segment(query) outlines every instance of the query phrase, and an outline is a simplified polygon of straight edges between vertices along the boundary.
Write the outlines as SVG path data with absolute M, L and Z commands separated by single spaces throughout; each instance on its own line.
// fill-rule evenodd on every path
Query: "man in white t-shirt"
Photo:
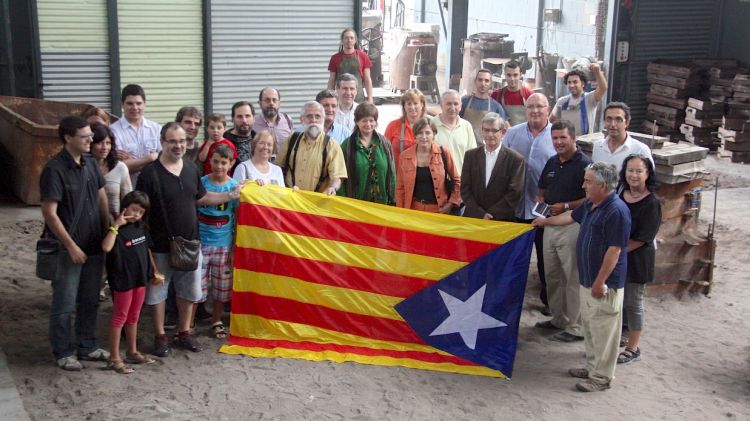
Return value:
M 354 116 L 354 111 L 358 104 L 354 101 L 357 94 L 357 80 L 352 74 L 343 73 L 336 82 L 336 92 L 338 103 L 334 124 L 345 126 L 351 133 L 355 128 Z
M 589 92 L 584 91 L 587 81 L 586 75 L 581 70 L 573 70 L 567 73 L 564 79 L 570 94 L 559 98 L 551 112 L 550 121 L 567 120 L 573 123 L 577 134 L 582 135 L 593 133 L 596 125 L 596 110 L 599 103 L 606 93 L 608 86 L 601 69 L 600 65 L 596 63 L 592 63 L 589 68 L 592 74 L 595 76 L 597 85 L 596 90 Z
M 123 114 L 121 118 L 110 126 L 115 136 L 118 158 L 126 164 L 130 173 L 132 183 L 135 187 L 139 172 L 147 165 L 156 160 L 161 149 L 160 135 L 161 125 L 144 117 L 144 112 L 146 108 L 146 96 L 142 87 L 135 84 L 129 84 L 123 88 L 121 95 Z
M 592 162 L 604 162 L 614 165 L 619 173 L 625 158 L 633 154 L 638 154 L 646 157 L 654 163 L 650 148 L 645 144 L 630 137 L 627 132 L 630 121 L 630 109 L 625 103 L 619 102 L 611 102 L 606 107 L 604 111 L 604 117 L 605 125 L 608 134 L 606 138 L 596 142 L 593 149 L 592 158 Z

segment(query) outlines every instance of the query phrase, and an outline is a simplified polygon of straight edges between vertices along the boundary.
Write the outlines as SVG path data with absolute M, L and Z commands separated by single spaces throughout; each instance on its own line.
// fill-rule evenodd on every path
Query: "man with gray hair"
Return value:
M 525 163 L 523 157 L 517 152 L 501 145 L 506 129 L 505 121 L 498 113 L 490 112 L 481 119 L 481 131 L 485 145 L 466 151 L 461 178 L 461 195 L 466 208 L 463 216 L 502 221 L 514 221 L 516 207 L 523 194 L 524 186 Z
M 347 173 L 341 147 L 337 141 L 325 134 L 324 124 L 325 114 L 323 106 L 314 100 L 304 103 L 300 118 L 303 125 L 303 132 L 294 132 L 284 144 L 279 152 L 276 162 L 283 170 L 287 187 L 335 195 L 343 179 L 347 177 Z
M 354 110 L 358 104 L 354 101 L 357 94 L 357 79 L 351 74 L 345 73 L 340 75 L 336 82 L 336 93 L 338 102 L 338 106 L 334 123 L 346 127 L 351 133 L 355 128 L 354 116 Z
M 465 152 L 478 146 L 471 123 L 459 116 L 461 109 L 461 99 L 459 94 L 456 90 L 448 89 L 441 96 L 441 113 L 433 118 L 432 122 L 438 130 L 435 136 L 435 142 L 442 147 L 450 150 L 455 163 L 456 169 L 460 172 L 462 171 Z
M 631 224 L 631 217 L 628 207 L 615 193 L 618 177 L 615 166 L 601 161 L 587 166 L 582 187 L 586 192 L 586 200 L 578 208 L 548 218 L 540 217 L 533 221 L 533 226 L 562 226 L 576 222 L 581 224 L 576 249 L 579 272 L 581 316 L 587 362 L 586 368 L 569 369 L 570 376 L 586 380 L 575 385 L 578 390 L 584 392 L 602 391 L 608 389 L 614 377 L 621 329 L 624 287 L 627 271 L 627 247 Z

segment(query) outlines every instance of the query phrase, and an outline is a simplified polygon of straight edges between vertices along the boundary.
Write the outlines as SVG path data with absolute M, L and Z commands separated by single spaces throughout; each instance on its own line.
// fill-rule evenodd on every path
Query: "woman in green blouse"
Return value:
M 389 205 L 395 205 L 395 196 L 396 174 L 391 144 L 383 136 L 376 132 L 378 113 L 377 109 L 372 103 L 365 102 L 358 105 L 354 112 L 354 118 L 356 126 L 350 137 L 341 144 L 346 164 L 348 178 L 344 180 L 337 195 Z

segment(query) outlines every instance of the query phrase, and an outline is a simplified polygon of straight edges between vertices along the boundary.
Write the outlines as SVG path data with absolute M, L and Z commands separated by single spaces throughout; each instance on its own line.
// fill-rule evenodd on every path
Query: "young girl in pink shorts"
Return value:
M 155 273 L 149 252 L 147 238 L 141 222 L 150 205 L 148 196 L 140 191 L 132 191 L 123 198 L 121 206 L 122 211 L 109 229 L 103 241 L 102 248 L 107 254 L 106 260 L 107 278 L 113 295 L 114 305 L 109 335 L 111 357 L 108 363 L 109 368 L 121 374 L 130 374 L 135 370 L 124 364 L 149 364 L 155 362 L 155 360 L 139 352 L 136 347 L 137 327 L 140 312 L 145 299 L 146 281 L 153 279 L 158 282 L 159 275 Z M 127 343 L 126 359 L 122 359 L 119 349 L 121 334 L 124 327 Z

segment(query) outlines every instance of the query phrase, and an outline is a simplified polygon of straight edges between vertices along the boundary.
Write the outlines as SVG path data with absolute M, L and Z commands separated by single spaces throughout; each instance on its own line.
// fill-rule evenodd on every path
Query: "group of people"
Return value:
M 598 82 L 597 91 L 584 94 L 585 74 L 572 72 L 566 78 L 571 94 L 551 108 L 546 97 L 523 86 L 518 62 L 505 65 L 506 87 L 490 93 L 490 76 L 486 70 L 476 72 L 475 93 L 462 97 L 452 89 L 441 94 L 441 113 L 428 119 L 424 94 L 413 88 L 401 96 L 401 117 L 389 123 L 384 133 L 378 133 L 378 109 L 373 104 L 367 62 L 347 29 L 342 35 L 342 50 L 331 61 L 329 87 L 303 106 L 297 126 L 281 109 L 281 92 L 270 86 L 259 91 L 259 117 L 250 101 L 239 101 L 231 107 L 231 130 L 222 114 L 210 114 L 205 121 L 205 142 L 196 139 L 204 117 L 195 107 L 181 107 L 174 121 L 162 126 L 145 118 L 146 94 L 139 85 L 127 85 L 122 91 L 123 117 L 110 125 L 108 114 L 94 108 L 60 121 L 59 134 L 65 148 L 45 166 L 40 182 L 46 234 L 61 241 L 50 318 L 50 340 L 59 367 L 68 370 L 81 370 L 79 359 L 107 361 L 110 368 L 126 375 L 134 370 L 126 364 L 148 364 L 155 360 L 136 349 L 137 322 L 143 303 L 152 306 L 155 336 L 152 355 L 169 356 L 171 343 L 196 353 L 202 349 L 192 330 L 198 305 L 212 298 L 211 335 L 223 339 L 227 333 L 221 317 L 232 290 L 232 253 L 238 197 L 242 184 L 248 181 L 347 197 L 401 208 L 534 225 L 535 244 L 545 312 L 553 318 L 536 326 L 561 331 L 551 338 L 563 342 L 585 341 L 588 367 L 569 372 L 586 380 L 576 385 L 582 392 L 609 389 L 615 365 L 640 359 L 639 337 L 642 329 L 644 284 L 654 278 L 654 239 L 661 219 L 659 203 L 654 194 L 654 166 L 649 149 L 626 134 L 631 115 L 626 104 L 611 102 L 603 111 L 607 137 L 595 145 L 591 159 L 576 146 L 576 135 L 592 129 L 595 110 L 607 86 L 597 64 L 590 67 Z M 99 289 L 105 268 L 114 303 L 108 351 L 99 348 L 95 331 Z M 171 258 L 177 243 L 200 241 L 195 268 L 176 267 Z M 175 308 L 177 332 L 171 342 L 166 334 L 168 307 Z M 620 354 L 623 298 L 627 317 L 627 347 Z M 77 344 L 68 343 L 73 312 Z M 127 343 L 125 358 L 120 353 L 120 335 L 124 331 Z M 357 103 L 363 79 L 368 101 Z

